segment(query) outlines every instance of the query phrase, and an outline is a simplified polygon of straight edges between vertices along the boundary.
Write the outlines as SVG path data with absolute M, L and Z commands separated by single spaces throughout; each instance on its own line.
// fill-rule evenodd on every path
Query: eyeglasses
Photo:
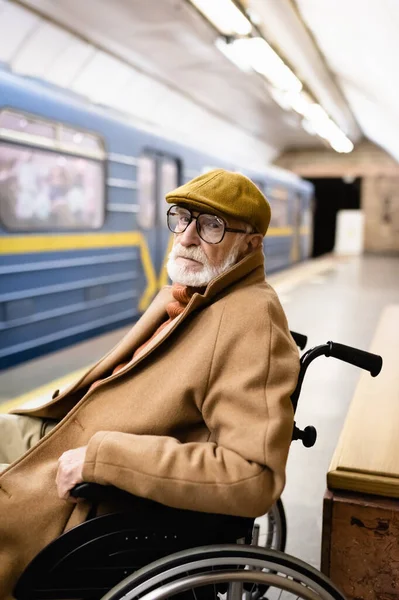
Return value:
M 224 238 L 225 232 L 248 233 L 244 230 L 231 228 L 227 227 L 225 222 L 222 218 L 215 215 L 202 213 L 195 217 L 189 209 L 174 205 L 167 211 L 167 224 L 169 229 L 174 233 L 183 233 L 194 219 L 196 222 L 196 229 L 199 236 L 202 240 L 210 244 L 216 244 L 221 242 Z

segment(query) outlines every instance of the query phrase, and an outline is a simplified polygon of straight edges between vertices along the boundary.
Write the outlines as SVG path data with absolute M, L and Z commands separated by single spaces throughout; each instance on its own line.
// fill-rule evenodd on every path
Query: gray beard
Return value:
M 229 254 L 221 264 L 217 265 L 210 264 L 206 256 L 199 247 L 191 249 L 182 247 L 180 244 L 173 247 L 168 259 L 167 266 L 167 272 L 172 282 L 193 287 L 201 287 L 205 286 L 213 279 L 226 271 L 237 262 L 239 251 L 238 246 L 232 248 Z M 176 263 L 176 259 L 180 254 L 189 258 L 193 258 L 202 262 L 203 266 L 201 270 L 193 271 L 187 266 L 181 266 Z

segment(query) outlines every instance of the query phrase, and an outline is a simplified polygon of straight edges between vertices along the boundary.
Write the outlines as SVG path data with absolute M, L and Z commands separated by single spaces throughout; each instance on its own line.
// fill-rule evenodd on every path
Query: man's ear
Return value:
M 251 252 L 261 247 L 263 243 L 263 236 L 260 234 L 252 234 L 249 239 L 248 242 L 248 251 Z

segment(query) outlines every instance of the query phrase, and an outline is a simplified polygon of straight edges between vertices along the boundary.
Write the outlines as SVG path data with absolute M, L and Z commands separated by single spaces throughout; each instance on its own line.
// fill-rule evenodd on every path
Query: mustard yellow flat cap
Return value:
M 270 222 L 271 214 L 270 205 L 265 197 L 251 180 L 242 174 L 221 169 L 215 169 L 199 176 L 170 192 L 166 196 L 166 201 L 170 204 L 188 205 L 202 212 L 207 211 L 222 216 L 230 216 L 248 223 L 259 233 L 265 235 Z

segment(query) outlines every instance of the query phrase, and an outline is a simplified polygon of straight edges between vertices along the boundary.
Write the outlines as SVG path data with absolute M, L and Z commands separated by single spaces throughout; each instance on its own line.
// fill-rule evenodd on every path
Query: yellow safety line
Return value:
M 139 246 L 144 271 L 147 282 L 147 286 L 139 302 L 139 310 L 146 310 L 153 296 L 157 290 L 157 276 L 149 252 L 146 238 L 142 233 L 136 232 L 99 233 L 91 234 L 86 234 L 35 236 L 18 236 L 0 237 L 0 254 L 18 254 L 36 252 L 42 252 L 85 249 L 112 247 L 126 247 Z
M 157 279 L 156 274 L 151 258 L 147 243 L 145 237 L 140 234 L 139 244 L 141 256 L 143 267 L 147 280 L 147 287 L 144 292 L 139 301 L 139 308 L 142 312 L 147 308 L 150 303 L 152 298 L 157 290 Z
M 36 252 L 44 252 L 66 250 L 75 250 L 82 249 L 139 245 L 142 236 L 141 232 L 134 232 L 98 233 L 43 235 L 16 236 L 0 237 L 0 254 L 14 254 Z
M 21 405 L 29 403 L 33 409 L 36 400 L 40 405 L 47 396 L 49 402 L 53 393 L 56 389 L 60 390 L 68 386 L 71 382 L 80 378 L 90 367 L 90 365 L 85 368 L 80 369 L 70 373 L 67 375 L 52 381 L 37 388 L 27 393 L 21 395 L 3 403 L 0 403 L 0 412 L 7 412 L 17 407 L 22 409 Z M 24 406 L 24 408 L 28 408 L 28 406 Z
M 71 250 L 112 247 L 136 246 L 146 242 L 145 236 L 139 231 L 129 232 L 71 234 L 65 235 L 61 234 L 53 235 L 0 236 L 0 254 L 15 254 Z M 292 235 L 293 231 L 293 227 L 271 227 L 268 231 L 268 236 L 275 236 Z
M 267 237 L 278 236 L 292 236 L 294 231 L 292 227 L 269 227 L 269 228 L 267 232 Z

